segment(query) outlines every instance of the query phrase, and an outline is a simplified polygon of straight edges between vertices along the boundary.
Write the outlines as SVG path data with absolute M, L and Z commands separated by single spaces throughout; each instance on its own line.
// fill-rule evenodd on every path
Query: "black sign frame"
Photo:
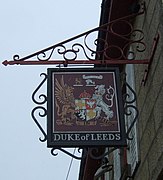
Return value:
M 95 147 L 99 146 L 116 147 L 126 146 L 126 136 L 124 116 L 124 109 L 122 101 L 122 95 L 120 83 L 120 78 L 119 69 L 116 67 L 112 67 L 108 68 L 48 68 L 47 96 L 47 147 L 52 148 L 59 148 L 63 147 L 67 148 L 72 147 Z M 107 103 L 103 101 L 99 101 L 98 98 L 103 96 L 107 97 L 106 91 L 108 91 L 108 99 Z M 114 108 L 114 111 L 110 109 L 108 114 L 104 107 L 109 107 L 109 106 Z M 111 82 L 104 84 L 100 84 L 103 78 L 106 82 L 110 81 Z M 74 90 L 79 95 L 74 98 L 73 94 Z M 87 85 L 83 86 L 86 90 L 82 90 L 82 85 L 81 82 L 83 82 Z M 72 99 L 75 103 L 75 106 L 70 104 Z M 66 119 L 66 111 L 68 115 L 69 113 L 69 118 Z M 87 103 L 90 104 L 89 109 L 87 109 Z M 94 107 L 90 105 L 96 102 Z M 113 82 L 110 80 L 108 80 L 113 77 Z M 70 97 L 66 97 L 69 92 Z M 67 94 L 64 94 L 66 90 L 67 88 Z M 81 91 L 80 97 L 78 91 Z M 66 99 L 64 103 L 63 99 Z M 102 110 L 102 104 L 104 108 Z M 99 120 L 101 123 L 98 124 Z M 108 122 L 103 122 L 106 120 Z M 112 121 L 113 116 L 114 120 Z

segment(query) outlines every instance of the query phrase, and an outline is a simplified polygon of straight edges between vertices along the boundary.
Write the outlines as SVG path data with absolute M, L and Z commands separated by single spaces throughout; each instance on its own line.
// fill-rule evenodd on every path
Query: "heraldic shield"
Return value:
M 86 98 L 82 99 L 75 99 L 75 112 L 76 116 L 80 118 L 80 119 L 84 121 L 88 121 L 96 117 L 96 101 L 92 99 Z

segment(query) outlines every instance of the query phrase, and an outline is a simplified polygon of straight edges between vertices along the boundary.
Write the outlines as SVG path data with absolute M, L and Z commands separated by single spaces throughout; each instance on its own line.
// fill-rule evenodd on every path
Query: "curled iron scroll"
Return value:
M 113 151 L 117 149 L 117 147 L 110 148 L 108 151 L 103 150 L 105 151 L 101 152 L 101 149 L 97 147 L 94 148 L 89 148 L 89 156 L 93 159 L 98 160 L 102 159 L 106 156 L 113 152 Z
M 129 136 L 132 129 L 138 118 L 139 114 L 139 112 L 137 108 L 135 107 L 137 106 L 131 105 L 126 105 L 124 109 L 125 111 L 125 113 L 127 116 L 131 116 L 133 113 L 134 112 L 130 110 L 132 109 L 133 110 L 135 111 L 134 115 L 135 113 L 135 117 L 133 117 L 133 119 L 128 129 L 127 128 L 126 136 L 128 140 L 132 140 L 134 138 Z
M 130 91 L 132 95 L 132 98 L 131 95 L 128 93 L 123 94 L 123 99 L 124 103 L 131 104 L 135 102 L 136 102 L 137 96 L 136 98 L 136 93 L 135 92 L 127 82 L 124 82 L 124 86 L 125 84 L 127 89 L 128 87 L 129 92 Z
M 39 90 L 45 82 L 47 79 L 47 75 L 45 73 L 41 73 L 40 76 L 44 76 L 44 79 L 42 81 L 35 90 L 32 95 L 32 98 L 33 102 L 39 105 L 41 105 L 45 103 L 46 103 L 47 99 L 46 95 L 42 94 L 39 95 L 39 97 L 40 101 L 36 100 L 36 94 L 37 94 Z
M 133 117 L 129 119 L 132 119 L 130 125 L 128 129 L 127 128 L 126 136 L 128 140 L 132 140 L 133 138 L 134 137 L 130 137 L 130 133 L 132 129 L 138 118 L 139 114 L 139 112 L 135 104 L 136 104 L 136 99 L 137 99 L 135 91 L 134 91 L 130 85 L 127 82 L 123 83 L 127 86 L 126 87 L 128 90 L 129 91 L 123 95 L 124 107 L 124 112 L 126 116 L 131 117 Z M 129 92 L 130 90 L 130 93 L 127 93 Z
M 89 148 L 89 154 L 92 159 L 97 159 L 95 160 L 102 159 L 105 157 L 105 151 L 101 152 L 100 153 L 100 149 L 96 147 L 94 148 Z
M 47 98 L 45 94 L 41 94 L 38 96 L 39 100 L 36 99 L 36 95 L 40 89 L 46 81 L 47 79 L 47 75 L 45 73 L 41 73 L 40 76 L 44 76 L 43 80 L 41 82 L 38 86 L 34 91 L 32 95 L 32 99 L 35 104 L 40 105 L 38 106 L 33 108 L 32 113 L 31 111 L 31 115 L 34 121 L 39 129 L 42 133 L 43 134 L 43 138 L 40 137 L 39 139 L 41 142 L 45 142 L 47 139 L 47 135 L 44 130 L 40 124 L 38 120 L 38 116 L 39 117 L 41 118 L 46 117 L 47 113 L 47 111 L 45 107 L 43 106 L 41 105 L 43 105 L 47 102 Z
M 41 106 L 38 106 L 36 107 L 32 110 L 31 115 L 34 121 L 42 133 L 44 137 L 43 136 L 43 140 L 40 136 L 39 140 L 42 142 L 45 142 L 47 140 L 47 136 L 44 130 L 40 124 L 39 123 L 35 115 L 36 111 L 40 110 L 39 111 L 38 115 L 41 117 L 45 117 L 47 114 L 47 112 L 45 108 Z M 42 114 L 41 112 L 42 110 Z
M 87 154 L 87 150 L 85 147 L 82 152 L 82 156 L 77 156 L 73 154 L 62 148 L 53 148 L 51 149 L 51 153 L 53 156 L 57 156 L 59 154 L 54 151 L 58 150 L 70 156 L 75 159 L 80 160 L 85 158 Z M 81 153 L 81 150 L 83 149 L 79 148 L 78 151 L 78 153 Z

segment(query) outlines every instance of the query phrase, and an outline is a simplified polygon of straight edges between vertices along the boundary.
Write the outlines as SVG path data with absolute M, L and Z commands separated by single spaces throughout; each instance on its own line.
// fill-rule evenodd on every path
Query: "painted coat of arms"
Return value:
M 60 131 L 64 130 L 69 131 L 104 131 L 108 130 L 113 131 L 119 131 L 119 118 L 117 101 L 116 87 L 115 76 L 113 72 L 69 72 L 63 73 L 59 72 L 54 74 L 53 75 L 53 89 L 54 97 L 53 101 L 54 113 L 55 111 L 53 118 L 55 122 L 54 127 L 55 131 Z

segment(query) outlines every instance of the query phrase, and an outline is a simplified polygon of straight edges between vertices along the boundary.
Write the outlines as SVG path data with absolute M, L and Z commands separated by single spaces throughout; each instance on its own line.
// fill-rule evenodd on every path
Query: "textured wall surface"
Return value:
M 145 36 L 145 41 L 147 44 L 147 53 L 144 53 L 140 58 L 148 57 L 146 56 L 150 52 L 152 43 L 155 36 L 159 35 L 160 36 L 156 51 L 149 73 L 145 86 L 141 85 L 141 82 L 143 77 L 144 71 L 147 65 L 135 65 L 136 89 L 138 101 L 138 108 L 140 113 L 138 126 L 139 126 L 138 130 L 139 132 L 140 158 L 141 162 L 137 172 L 134 179 L 137 180 L 156 180 L 163 168 L 163 0 L 145 0 L 146 7 L 146 11 L 144 15 L 139 16 L 136 20 L 135 26 L 140 28 L 144 30 Z

